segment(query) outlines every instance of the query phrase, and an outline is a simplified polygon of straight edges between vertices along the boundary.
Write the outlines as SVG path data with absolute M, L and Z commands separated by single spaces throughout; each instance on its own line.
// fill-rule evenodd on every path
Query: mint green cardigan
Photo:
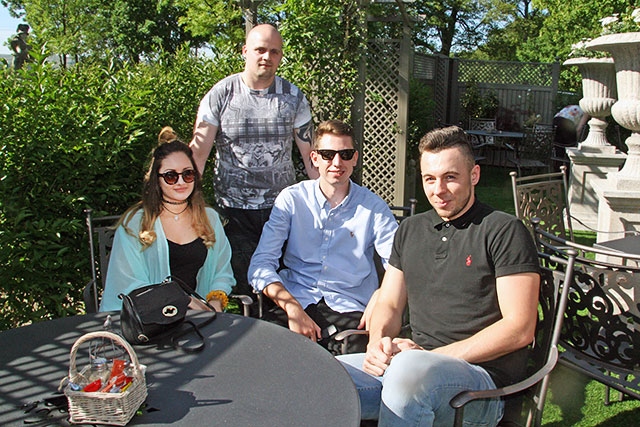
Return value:
M 134 213 L 128 224 L 134 235 L 127 233 L 123 225 L 119 226 L 116 230 L 110 257 L 105 287 L 100 306 L 100 311 L 120 311 L 122 303 L 118 296 L 122 293 L 126 294 L 139 287 L 162 282 L 166 277 L 171 275 L 169 260 L 169 246 L 160 220 L 156 220 L 154 227 L 157 239 L 143 251 L 138 236 L 142 215 L 142 209 Z M 212 290 L 221 290 L 229 294 L 235 282 L 230 262 L 231 258 L 231 248 L 218 215 L 216 211 L 211 208 L 206 208 L 208 218 L 215 232 L 216 240 L 215 245 L 207 250 L 207 256 L 203 265 L 197 275 L 197 285 L 196 292 L 204 297 Z

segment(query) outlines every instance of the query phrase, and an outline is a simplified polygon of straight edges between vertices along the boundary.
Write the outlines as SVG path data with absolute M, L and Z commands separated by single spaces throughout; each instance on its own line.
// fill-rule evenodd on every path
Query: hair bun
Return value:
M 168 126 L 162 128 L 159 134 L 158 138 L 158 142 L 161 143 L 167 143 L 178 139 L 178 135 L 175 132 L 172 127 Z

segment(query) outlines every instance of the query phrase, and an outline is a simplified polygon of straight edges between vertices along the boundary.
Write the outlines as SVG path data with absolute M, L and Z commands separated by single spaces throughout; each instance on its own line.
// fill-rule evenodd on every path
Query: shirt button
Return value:
M 445 242 L 449 239 L 445 236 L 443 236 L 442 239 L 443 242 Z
M 443 225 L 447 228 L 449 228 L 451 224 L 447 222 L 448 223 L 446 223 Z

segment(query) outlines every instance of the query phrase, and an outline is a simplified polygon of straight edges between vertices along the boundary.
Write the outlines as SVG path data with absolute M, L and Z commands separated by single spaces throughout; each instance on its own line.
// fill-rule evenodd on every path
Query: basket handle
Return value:
M 135 374 L 139 374 L 141 371 L 137 355 L 131 345 L 120 335 L 106 331 L 97 331 L 88 333 L 78 338 L 71 348 L 70 356 L 69 379 L 73 378 L 77 375 L 76 360 L 76 354 L 81 344 L 92 339 L 104 338 L 111 339 L 126 350 L 130 357 Z

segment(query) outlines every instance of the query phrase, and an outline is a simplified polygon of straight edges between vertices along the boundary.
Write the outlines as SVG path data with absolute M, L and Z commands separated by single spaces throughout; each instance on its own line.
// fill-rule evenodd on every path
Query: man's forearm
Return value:
M 208 159 L 212 149 L 217 131 L 217 127 L 209 124 L 203 121 L 200 121 L 195 124 L 194 129 L 193 138 L 189 145 L 193 154 L 194 159 L 199 172 L 203 176 L 206 163 Z
M 275 304 L 288 314 L 289 314 L 292 309 L 297 308 L 302 309 L 300 303 L 289 293 L 281 282 L 273 282 L 266 286 L 263 290 L 263 294 L 270 298 Z
M 372 315 L 369 331 L 369 342 L 372 343 L 378 342 L 381 338 L 386 337 L 394 338 L 399 335 L 402 325 L 402 315 L 398 316 L 395 310 L 384 304 L 379 301 L 375 304 L 375 309 Z

